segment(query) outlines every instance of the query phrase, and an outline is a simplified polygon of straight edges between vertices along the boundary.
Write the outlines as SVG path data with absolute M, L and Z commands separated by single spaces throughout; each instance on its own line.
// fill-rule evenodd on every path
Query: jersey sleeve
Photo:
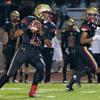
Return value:
M 89 32 L 87 31 L 91 30 L 87 22 L 84 22 L 81 26 L 81 31 L 84 32 Z
M 21 22 L 21 29 L 25 31 L 28 30 L 28 26 L 30 25 L 32 21 L 36 19 L 34 16 L 28 16 L 24 18 L 23 18 Z
M 52 40 L 53 36 L 54 37 L 56 33 L 56 26 L 51 23 L 46 23 L 43 27 L 44 34 L 45 38 L 50 39 L 48 40 Z

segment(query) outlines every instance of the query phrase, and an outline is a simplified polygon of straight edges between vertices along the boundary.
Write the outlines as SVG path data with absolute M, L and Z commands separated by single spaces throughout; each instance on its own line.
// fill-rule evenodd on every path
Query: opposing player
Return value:
M 93 55 L 90 53 L 89 48 L 94 40 L 100 38 L 100 37 L 96 36 L 93 35 L 95 35 L 95 31 L 97 27 L 97 24 L 98 12 L 97 8 L 93 7 L 89 7 L 91 8 L 87 8 L 86 11 L 86 20 L 82 23 L 81 28 L 80 44 L 78 49 L 78 53 L 80 56 L 82 60 L 87 67 L 87 69 L 83 68 L 85 69 L 81 72 L 77 74 L 79 75 L 73 76 L 73 78 L 66 87 L 69 91 L 73 90 L 73 88 L 72 88 L 74 83 L 77 81 L 79 81 L 82 76 L 87 73 L 87 71 L 90 73 L 97 70 L 97 64 L 94 58 L 93 59 Z
M 6 83 L 11 76 L 15 76 L 14 75 L 21 65 L 27 61 L 36 68 L 36 72 L 35 72 L 31 88 L 29 94 L 30 97 L 32 97 L 36 96 L 36 92 L 38 83 L 40 78 L 40 76 L 43 77 L 42 75 L 43 75 L 45 63 L 44 63 L 40 50 L 42 46 L 42 42 L 43 42 L 49 47 L 51 47 L 51 45 L 46 38 L 42 29 L 42 22 L 41 24 L 40 19 L 44 18 L 45 13 L 50 12 L 52 11 L 50 7 L 48 6 L 50 5 L 44 4 L 40 4 L 40 6 L 37 11 L 37 8 L 39 5 L 36 7 L 34 12 L 35 16 L 29 16 L 25 17 L 22 21 L 22 24 L 20 28 L 16 30 L 14 36 L 16 37 L 21 36 L 22 38 L 22 43 L 16 52 L 14 56 L 10 65 L 10 67 L 5 75 L 2 76 L 0 80 L 0 88 Z

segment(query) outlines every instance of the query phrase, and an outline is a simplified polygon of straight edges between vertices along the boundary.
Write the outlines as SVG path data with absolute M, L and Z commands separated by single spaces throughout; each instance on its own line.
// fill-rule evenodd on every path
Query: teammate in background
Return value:
M 20 46 L 16 52 L 13 58 L 9 68 L 6 74 L 3 75 L 0 80 L 0 88 L 6 83 L 11 76 L 15 76 L 14 75 L 21 65 L 27 61 L 36 68 L 36 73 L 35 71 L 34 76 L 31 88 L 29 94 L 30 97 L 35 97 L 36 95 L 37 88 L 40 77 L 44 77 L 41 75 L 43 75 L 45 64 L 43 60 L 43 58 L 41 54 L 40 50 L 42 47 L 43 46 L 42 43 L 43 42 L 49 47 L 51 47 L 51 43 L 49 41 L 46 37 L 43 31 L 41 22 L 40 22 L 45 15 L 49 13 L 49 15 L 51 11 L 52 13 L 51 7 L 50 9 L 49 5 L 45 4 L 40 4 L 37 6 L 36 7 L 34 12 L 35 16 L 26 16 L 22 21 L 21 27 L 18 27 L 20 28 L 16 30 L 14 35 L 15 37 L 22 36 L 22 42 Z
M 50 82 L 51 73 L 52 61 L 53 57 L 54 49 L 52 46 L 52 40 L 55 36 L 56 29 L 56 25 L 50 20 L 52 20 L 51 17 L 51 13 L 47 13 L 49 12 L 45 13 L 45 16 L 43 20 L 43 27 L 45 35 L 48 40 L 51 44 L 51 47 L 49 47 L 44 44 L 44 47 L 42 51 L 43 56 L 45 64 L 46 64 L 45 70 L 45 74 L 44 77 L 45 75 L 44 80 L 45 83 Z
M 20 16 L 19 12 L 15 10 L 16 11 L 12 11 L 10 14 L 10 19 L 8 22 L 7 20 L 3 27 L 5 31 L 8 36 L 8 42 L 4 45 L 3 52 L 5 56 L 6 60 L 5 74 L 8 70 L 10 65 L 10 64 L 16 50 L 17 50 L 18 46 L 19 42 L 18 44 L 19 38 L 15 38 L 14 36 L 14 32 L 18 27 L 19 29 L 20 23 Z M 13 82 L 18 82 L 16 79 L 17 72 L 13 78 Z
M 73 89 L 73 85 L 76 81 L 80 81 L 80 78 L 88 72 L 89 73 L 93 72 L 94 70 L 96 73 L 97 69 L 97 64 L 94 58 L 93 59 L 93 55 L 90 53 L 89 48 L 94 40 L 98 39 L 99 37 L 100 39 L 100 37 L 96 36 L 95 37 L 95 33 L 97 26 L 98 12 L 97 8 L 93 7 L 89 7 L 91 8 L 87 8 L 86 11 L 86 20 L 82 23 L 81 28 L 80 44 L 78 50 L 79 51 L 77 51 L 81 58 L 87 66 L 87 68 L 84 68 L 84 70 L 82 72 L 78 73 L 75 75 L 74 75 L 72 79 L 67 86 L 66 85 L 67 90 L 72 91 Z
M 29 73 L 29 63 L 27 62 L 25 62 L 19 70 L 20 79 L 19 82 L 23 82 L 28 84 L 29 83 L 28 79 Z
M 70 67 L 72 75 L 71 78 L 75 72 L 76 71 L 80 68 L 78 68 L 79 66 L 78 62 L 78 58 L 77 54 L 76 49 L 78 43 L 77 39 L 78 41 L 78 38 L 80 31 L 78 28 L 78 27 L 75 22 L 72 18 L 71 18 L 67 20 L 66 23 L 66 27 L 65 31 L 61 33 L 61 38 L 62 36 L 61 41 L 61 46 L 63 53 L 64 57 L 64 61 L 63 74 L 63 83 L 66 83 L 67 82 L 66 73 L 68 64 L 70 64 Z

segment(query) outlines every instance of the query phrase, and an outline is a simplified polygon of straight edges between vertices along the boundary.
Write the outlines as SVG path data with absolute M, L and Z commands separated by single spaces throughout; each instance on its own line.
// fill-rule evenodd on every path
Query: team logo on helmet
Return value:
M 39 4 L 35 9 L 34 13 L 38 18 L 43 19 L 44 18 L 43 13 L 50 12 L 52 12 L 52 10 L 49 5 L 45 4 Z

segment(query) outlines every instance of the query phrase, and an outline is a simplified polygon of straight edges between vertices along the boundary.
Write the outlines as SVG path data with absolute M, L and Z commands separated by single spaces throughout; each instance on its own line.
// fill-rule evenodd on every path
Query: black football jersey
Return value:
M 32 33 L 30 29 L 28 27 L 31 23 L 32 21 L 36 20 L 36 17 L 34 16 L 28 16 L 24 18 L 23 18 L 21 22 L 21 29 L 26 33 L 24 34 L 23 35 L 21 38 L 22 43 L 28 43 L 34 45 L 32 46 L 40 47 L 42 44 L 41 40 L 42 42 L 42 36 L 41 36 L 37 33 Z
M 66 45 L 66 47 L 74 47 L 77 45 L 78 34 L 80 34 L 78 32 L 74 30 L 70 31 L 71 30 L 66 30 L 66 31 L 61 33 L 62 43 L 63 41 Z M 73 46 L 71 46 L 71 45 L 72 45 Z
M 17 39 L 13 36 L 15 31 L 19 28 L 21 28 L 21 24 L 20 23 L 16 23 L 15 26 L 9 21 L 10 22 L 5 23 L 3 27 L 5 31 L 6 33 L 7 31 L 8 36 L 8 40 L 7 44 L 14 44 L 15 45 Z
M 97 24 L 96 24 L 86 21 L 85 20 L 81 26 L 81 32 L 87 32 L 88 34 L 87 33 L 87 38 L 90 38 L 94 36 L 95 35 L 96 27 L 97 29 Z M 90 47 L 90 44 L 86 44 L 85 46 Z
M 43 25 L 43 29 L 45 37 L 46 38 L 48 38 L 49 40 L 53 40 L 51 39 L 55 36 L 56 30 L 56 25 L 52 22 L 47 21 L 49 22 L 44 22 Z

